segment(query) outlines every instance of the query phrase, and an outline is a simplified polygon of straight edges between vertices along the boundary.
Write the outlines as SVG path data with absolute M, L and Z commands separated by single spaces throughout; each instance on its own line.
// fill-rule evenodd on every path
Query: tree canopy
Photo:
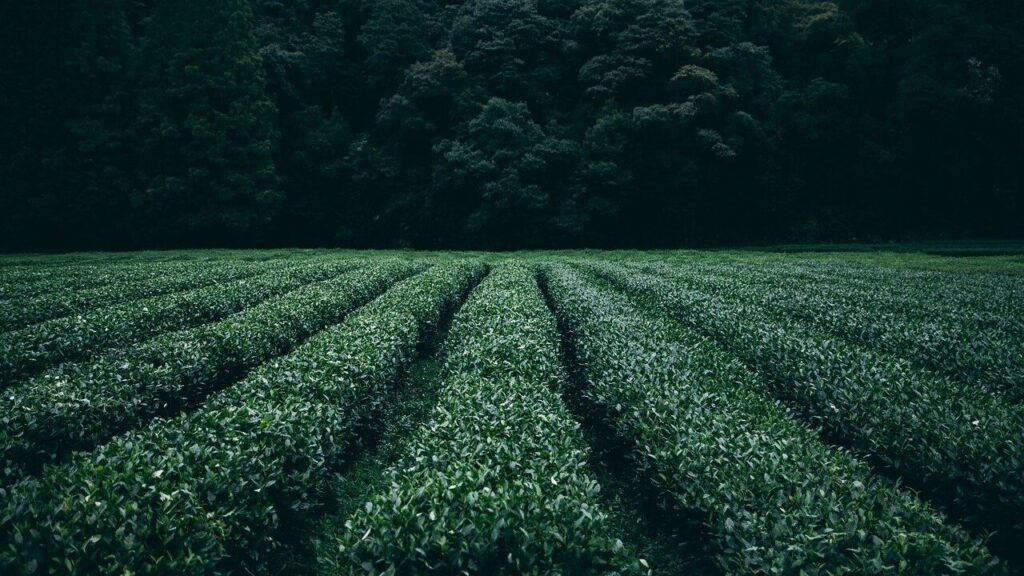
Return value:
M 0 13 L 0 242 L 5 249 L 295 245 L 508 249 L 550 247 L 646 247 L 971 236 L 1021 236 L 1024 226 L 1024 8 L 1012 0 L 483 0 L 97 0 L 86 3 L 6 3 Z

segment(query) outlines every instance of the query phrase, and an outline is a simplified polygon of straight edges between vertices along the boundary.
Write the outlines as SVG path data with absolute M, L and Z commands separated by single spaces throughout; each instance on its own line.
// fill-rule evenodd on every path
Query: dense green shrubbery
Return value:
M 826 435 L 881 465 L 941 507 L 973 527 L 1000 531 L 998 537 L 1010 543 L 1024 531 L 1024 409 L 975 386 L 967 386 L 916 368 L 907 361 L 855 345 L 783 319 L 772 318 L 761 309 L 689 289 L 663 279 L 605 263 L 586 264 L 631 293 L 686 324 L 707 333 L 771 381 L 773 393 L 795 409 L 808 422 L 823 429 Z
M 1012 257 L 959 259 L 919 256 L 793 256 L 692 252 L 506 255 L 297 251 L 269 251 L 0 257 L 0 311 L 46 315 L 46 302 L 102 307 L 103 298 L 133 300 L 0 334 L 0 466 L 0 574 L 235 574 L 322 571 L 329 574 L 567 573 L 664 572 L 712 565 L 734 574 L 999 574 L 1023 564 L 1016 542 L 1024 535 L 1024 406 L 1010 401 L 1024 326 L 1024 264 Z M 433 356 L 448 317 L 483 275 L 489 261 L 495 270 L 456 315 L 445 348 Z M 216 284 L 158 297 L 133 298 L 189 282 Z M 404 378 L 429 394 L 411 397 Z M 686 82 L 704 81 L 691 69 Z
M 965 386 L 980 385 L 1013 401 L 1024 401 L 1024 340 L 1007 324 L 1018 316 L 1011 313 L 994 318 L 964 304 L 944 313 L 932 305 L 926 315 L 906 310 L 905 299 L 926 302 L 935 291 L 948 290 L 961 293 L 988 294 L 990 303 L 1013 301 L 1012 297 L 999 298 L 995 291 L 954 285 L 921 287 L 920 283 L 905 281 L 894 287 L 902 296 L 901 304 L 893 306 L 879 292 L 883 284 L 876 283 L 872 292 L 863 292 L 850 288 L 841 276 L 827 283 L 801 281 L 727 267 L 653 266 L 650 271 L 693 288 L 737 299 L 746 304 L 761 308 L 771 315 L 781 314 L 861 343 L 872 349 L 903 358 L 961 381 Z
M 134 429 L 157 415 L 171 415 L 194 404 L 213 391 L 229 383 L 231 379 L 292 348 L 313 333 L 341 320 L 345 315 L 386 289 L 388 285 L 423 267 L 380 260 L 334 279 L 307 285 L 233 315 L 220 322 L 188 330 L 165 334 L 130 348 L 114 351 L 95 362 L 63 365 L 11 390 L 0 402 L 5 416 L 0 421 L 0 486 L 5 486 L 31 470 L 37 470 L 46 462 L 57 461 L 73 450 L 87 450 L 123 431 Z
M 35 297 L 12 299 L 0 301 L 0 332 L 13 330 L 50 319 L 75 314 L 83 314 L 99 308 L 139 299 L 199 288 L 205 286 L 249 277 L 260 273 L 262 267 L 247 263 L 225 263 L 218 266 L 140 266 L 132 275 L 112 283 L 79 291 L 57 290 L 52 289 Z
M 76 291 L 100 288 L 123 282 L 158 277 L 167 265 L 163 263 L 143 262 L 121 263 L 96 263 L 72 262 L 65 265 L 40 265 L 33 263 L 9 265 L 0 270 L 0 298 L 9 299 L 25 299 L 55 293 L 69 294 Z M 172 265 L 172 269 L 179 267 Z
M 85 573 L 201 574 L 266 570 L 269 559 L 288 535 L 282 533 L 282 515 L 293 521 L 316 502 L 316 494 L 331 464 L 354 445 L 357 425 L 408 366 L 425 336 L 483 273 L 481 264 L 440 263 L 422 274 L 402 282 L 336 326 L 321 333 L 288 356 L 267 363 L 238 384 L 211 398 L 200 410 L 174 419 L 157 421 L 145 429 L 117 439 L 89 454 L 77 455 L 65 465 L 47 468 L 40 478 L 28 478 L 9 489 L 0 514 L 0 571 L 6 573 L 63 571 Z
M 856 297 L 873 309 L 903 315 L 923 321 L 932 320 L 943 322 L 966 323 L 985 330 L 994 329 L 1019 338 L 1024 336 L 1024 279 L 998 274 L 970 274 L 941 271 L 912 270 L 845 265 L 836 262 L 825 261 L 795 265 L 762 267 L 760 272 L 773 277 L 796 268 L 801 282 L 815 284 L 837 295 L 848 293 Z
M 0 249 L 151 246 L 315 245 L 513 248 L 575 246 L 663 246 L 882 238 L 1024 236 L 1024 187 L 1020 170 L 1024 127 L 1024 13 L 1015 0 L 166 0 L 94 0 L 88 4 L 22 3 L 0 23 Z
M 77 360 L 102 350 L 127 345 L 169 331 L 213 321 L 310 282 L 325 279 L 352 268 L 353 263 L 342 262 L 280 267 L 254 277 L 175 294 L 143 299 L 66 318 L 59 318 L 0 335 L 0 388 L 58 363 Z
M 901 266 L 900 257 L 892 254 L 862 255 L 863 262 L 821 255 L 811 258 L 762 254 L 758 256 L 735 252 L 728 258 L 692 253 L 686 258 L 670 258 L 655 262 L 635 262 L 642 266 L 650 264 L 670 264 L 674 268 L 716 275 L 738 275 L 746 278 L 761 279 L 773 286 L 785 287 L 806 286 L 810 289 L 828 291 L 832 296 L 845 300 L 855 298 L 872 309 L 917 319 L 970 324 L 983 329 L 995 329 L 1019 337 L 1024 336 L 1024 278 L 1013 275 L 1011 270 L 1001 273 L 966 273 L 973 264 L 979 264 L 984 270 L 985 262 L 979 259 L 931 259 L 932 263 L 952 267 L 952 270 L 915 269 L 910 266 L 927 266 L 928 259 L 915 263 L 922 255 L 912 255 Z
M 727 573 L 760 574 L 940 574 L 951 570 L 973 574 L 1000 574 L 1004 571 L 986 550 L 917 499 L 872 477 L 871 470 L 841 450 L 831 449 L 766 396 L 760 379 L 707 339 L 664 318 L 649 315 L 632 306 L 624 296 L 601 288 L 564 266 L 545 266 L 543 277 L 588 384 L 584 392 L 598 406 L 618 435 L 632 446 L 634 458 L 654 484 L 671 498 L 679 508 L 697 513 L 704 520 L 722 569 Z
M 626 563 L 595 499 L 599 488 L 588 468 L 580 432 L 558 395 L 563 379 L 556 326 L 530 268 L 515 263 L 499 265 L 473 293 L 456 318 L 450 331 L 441 397 L 430 421 L 414 436 L 407 454 L 392 472 L 392 489 L 374 497 L 346 523 L 344 533 L 339 539 L 342 573 L 401 574 L 572 574 L 605 573 L 622 569 Z

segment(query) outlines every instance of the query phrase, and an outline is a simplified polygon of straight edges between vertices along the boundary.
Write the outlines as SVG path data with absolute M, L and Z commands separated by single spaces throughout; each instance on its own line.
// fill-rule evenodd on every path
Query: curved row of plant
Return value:
M 769 278 L 781 282 L 793 281 L 800 284 L 839 289 L 869 301 L 880 309 L 913 316 L 920 319 L 951 318 L 982 328 L 994 328 L 1018 337 L 1024 334 L 1024 283 L 1017 277 L 993 274 L 970 274 L 912 270 L 864 266 L 838 260 L 797 260 L 767 257 L 760 262 L 736 261 L 711 256 L 700 258 L 694 257 L 670 258 L 663 262 L 676 266 L 704 271 Z
M 46 468 L 40 478 L 26 478 L 9 489 L 0 513 L 0 573 L 40 572 L 172 574 L 265 573 L 275 553 L 317 499 L 331 465 L 357 442 L 355 430 L 372 405 L 403 373 L 416 354 L 418 345 L 483 272 L 482 265 L 453 262 L 439 265 L 398 284 L 336 326 L 318 334 L 289 355 L 267 363 L 234 386 L 211 397 L 199 410 L 170 420 L 158 420 L 145 429 L 118 438 L 88 454 L 77 454 L 64 465 Z
M 11 267 L 0 269 L 0 302 L 5 303 L 10 300 L 22 300 L 50 294 L 66 296 L 82 291 L 97 289 L 124 283 L 156 279 L 164 275 L 180 275 L 199 268 L 242 265 L 242 261 L 196 262 L 143 261 L 129 262 L 74 264 L 45 266 L 39 265 Z M 265 262 L 266 265 L 279 265 L 285 261 Z
M 998 542 L 1020 541 L 1024 536 L 1024 408 L 1010 404 L 982 389 L 965 385 L 917 369 L 907 361 L 878 353 L 782 319 L 772 318 L 759 308 L 690 289 L 664 279 L 605 263 L 585 264 L 631 294 L 660 309 L 681 322 L 708 334 L 767 379 L 775 396 L 783 400 L 812 425 L 821 427 L 828 437 L 871 459 L 977 530 L 995 530 Z
M 814 262 L 759 269 L 776 276 L 790 269 L 800 270 L 800 277 L 824 287 L 837 286 L 857 294 L 889 311 L 909 314 L 920 319 L 938 318 L 953 319 L 986 329 L 997 329 L 1019 338 L 1024 334 L 1024 283 L 1020 278 L 1008 275 L 929 272 L 856 266 L 842 266 L 836 263 Z
M 411 440 L 406 456 L 391 472 L 393 488 L 372 498 L 347 521 L 336 545 L 340 566 L 376 574 L 583 574 L 615 571 L 624 560 L 595 498 L 599 488 L 587 465 L 582 435 L 560 399 L 559 388 L 563 382 L 557 329 L 530 268 L 514 263 L 498 266 L 474 292 L 455 319 L 449 337 L 441 396 L 430 420 Z
M 617 435 L 633 447 L 636 464 L 677 506 L 703 517 L 720 566 L 725 573 L 762 574 L 941 574 L 955 566 L 963 574 L 1003 573 L 987 550 L 958 529 L 945 524 L 939 515 L 914 497 L 873 477 L 869 469 L 841 450 L 829 449 L 812 431 L 789 417 L 785 410 L 765 396 L 763 383 L 732 357 L 715 346 L 711 341 L 664 318 L 643 313 L 621 296 L 561 265 L 544 266 L 542 277 L 589 386 L 583 391 L 602 411 Z
M 54 292 L 70 293 L 79 290 L 95 288 L 140 276 L 150 270 L 163 268 L 165 264 L 139 263 L 126 264 L 98 265 L 20 265 L 5 267 L 0 271 L 0 300 L 34 297 L 43 294 Z
M 226 263 L 215 266 L 196 266 L 180 270 L 153 270 L 125 280 L 81 291 L 54 291 L 34 297 L 0 301 L 0 331 L 9 331 L 47 320 L 75 314 L 82 314 L 100 308 L 140 299 L 189 290 L 249 277 L 260 273 L 294 267 L 293 263 L 266 263 L 258 267 L 248 263 Z
M 847 289 L 840 278 L 829 284 L 794 281 L 788 278 L 767 277 L 730 270 L 717 274 L 702 267 L 668 266 L 645 266 L 648 271 L 696 289 L 724 296 L 760 308 L 773 315 L 782 314 L 795 320 L 858 342 L 870 348 L 907 359 L 921 366 L 947 375 L 968 385 L 980 385 L 1015 402 L 1024 401 L 1024 341 L 997 329 L 978 327 L 964 311 L 957 315 L 917 315 L 887 308 L 880 298 L 861 295 Z
M 165 334 L 130 348 L 113 351 L 94 362 L 64 365 L 13 389 L 0 400 L 4 416 L 0 423 L 0 486 L 5 486 L 27 474 L 36 472 L 46 463 L 59 461 L 71 451 L 88 450 L 122 432 L 136 428 L 157 415 L 169 416 L 189 407 L 268 359 L 287 352 L 316 332 L 343 319 L 345 315 L 384 291 L 391 284 L 424 268 L 418 265 L 381 261 L 333 279 L 307 285 L 233 315 L 219 322 L 183 331 Z
M 340 262 L 309 265 L 266 272 L 253 277 L 185 292 L 143 299 L 70 317 L 55 319 L 0 335 L 0 389 L 59 363 L 78 360 L 101 351 L 138 342 L 165 332 L 212 322 L 265 300 L 309 283 L 329 278 L 353 268 L 353 263 Z

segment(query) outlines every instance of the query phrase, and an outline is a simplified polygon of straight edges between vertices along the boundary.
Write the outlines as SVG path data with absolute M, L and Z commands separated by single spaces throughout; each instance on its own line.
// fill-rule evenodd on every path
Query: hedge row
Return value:
M 235 314 L 220 322 L 188 330 L 165 334 L 130 348 L 113 351 L 97 361 L 81 364 L 65 364 L 12 390 L 0 400 L 4 415 L 0 420 L 0 486 L 5 486 L 49 462 L 59 461 L 72 450 L 88 450 L 117 434 L 139 427 L 157 415 L 171 415 L 196 404 L 213 391 L 224 386 L 248 370 L 287 351 L 326 326 L 339 322 L 344 316 L 385 290 L 390 284 L 421 270 L 422 266 L 381 260 L 333 279 L 308 285 Z
M 138 300 L 85 314 L 52 320 L 0 335 L 0 389 L 59 363 L 78 360 L 103 350 L 128 345 L 162 333 L 214 321 L 267 299 L 311 282 L 329 278 L 352 268 L 352 263 L 341 262 L 309 265 L 268 272 L 254 277 L 179 293 Z
M 832 264 L 817 263 L 803 267 L 805 277 L 814 282 L 827 286 L 839 281 L 845 287 L 877 301 L 886 303 L 891 311 L 901 310 L 922 319 L 932 318 L 954 318 L 970 322 L 979 328 L 996 329 L 1018 337 L 1024 336 L 1024 280 L 1014 276 L 999 274 L 933 272 L 869 267 L 862 266 L 845 268 Z
M 918 369 L 905 360 L 878 353 L 788 321 L 772 318 L 761 309 L 683 287 L 663 279 L 608 264 L 587 264 L 620 287 L 654 305 L 685 324 L 707 333 L 769 380 L 774 394 L 814 426 L 820 426 L 828 437 L 851 448 L 899 477 L 937 504 L 978 530 L 996 530 L 1003 541 L 1024 540 L 1024 407 L 1008 404 L 980 388 L 960 384 Z
M 929 313 L 947 311 L 963 311 L 972 316 L 977 316 L 1002 326 L 1010 326 L 1019 332 L 1024 325 L 1024 281 L 1021 277 L 1002 274 L 952 272 L 858 266 L 851 270 L 854 283 L 864 291 L 877 293 L 910 291 L 912 299 L 922 303 L 921 308 Z M 825 281 L 836 276 L 837 265 L 817 265 L 810 268 L 820 278 Z
M 771 314 L 783 314 L 795 320 L 858 342 L 870 348 L 907 359 L 921 366 L 947 375 L 968 385 L 980 385 L 1015 402 L 1024 401 L 1024 340 L 996 328 L 979 326 L 968 311 L 962 310 L 957 314 L 916 314 L 886 306 L 884 299 L 848 289 L 840 277 L 829 284 L 800 281 L 727 269 L 719 273 L 700 267 L 648 266 L 651 272 L 699 290 L 712 292 L 765 310 Z M 926 299 L 926 294 L 914 292 L 913 286 L 904 290 Z
M 0 273 L 0 298 L 5 299 L 27 298 L 54 292 L 70 293 L 74 291 L 95 288 L 142 275 L 148 270 L 160 267 L 149 263 L 138 264 L 107 266 L 90 265 L 86 266 L 21 266 L 5 267 Z
M 78 291 L 53 291 L 34 297 L 0 301 L 0 331 L 15 330 L 38 322 L 70 315 L 87 313 L 96 309 L 140 299 L 178 292 L 253 276 L 261 272 L 284 268 L 270 264 L 258 267 L 247 263 L 227 263 L 216 266 L 194 266 L 178 269 L 150 270 L 128 279 L 99 287 Z
M 595 499 L 599 488 L 587 466 L 581 433 L 559 398 L 559 388 L 563 382 L 557 330 L 530 268 L 515 264 L 502 264 L 476 289 L 455 319 L 449 337 L 441 397 L 429 423 L 415 435 L 403 460 L 391 472 L 393 488 L 372 498 L 347 521 L 336 546 L 339 554 L 347 558 L 352 573 L 393 574 L 586 574 L 612 572 L 627 560 L 619 554 L 622 545 L 609 535 L 605 517 Z
M 1019 337 L 1024 335 L 1024 281 L 1008 275 L 953 273 L 863 266 L 841 261 L 773 259 L 768 262 L 724 262 L 720 259 L 700 258 L 675 258 L 668 261 L 671 265 L 727 274 L 738 273 L 743 275 L 769 278 L 783 283 L 791 280 L 800 284 L 839 289 L 846 294 L 856 295 L 880 310 L 910 315 L 921 320 L 950 319 L 970 323 L 978 328 L 1000 330 Z
M 330 465 L 353 445 L 359 421 L 411 363 L 420 342 L 483 271 L 479 264 L 442 263 L 397 285 L 335 327 L 322 332 L 289 355 L 267 363 L 238 384 L 212 397 L 200 410 L 169 420 L 158 420 L 144 430 L 128 434 L 88 454 L 78 454 L 63 466 L 48 467 L 40 478 L 26 478 L 11 488 L 0 512 L 0 571 L 5 574 L 63 572 L 98 574 L 194 574 L 265 573 L 288 531 L 316 501 Z
M 31 298 L 47 295 L 67 296 L 82 291 L 102 288 L 119 284 L 156 279 L 168 274 L 174 275 L 187 273 L 200 267 L 216 266 L 239 263 L 225 261 L 213 263 L 144 261 L 140 262 L 123 262 L 108 264 L 69 264 L 49 266 L 37 265 L 0 268 L 0 301 Z M 267 262 L 271 265 L 280 264 Z
M 938 514 L 911 495 L 873 477 L 871 470 L 843 451 L 827 448 L 814 432 L 786 415 L 786 411 L 764 395 L 764 386 L 755 375 L 707 339 L 663 317 L 645 314 L 629 303 L 627 298 L 603 288 L 561 265 L 545 266 L 543 278 L 589 385 L 584 393 L 600 408 L 617 435 L 632 446 L 638 467 L 681 508 L 705 519 L 708 535 L 724 573 L 763 574 L 940 574 L 955 569 L 962 574 L 997 574 L 1005 572 L 984 547 L 971 540 L 963 531 L 945 524 Z

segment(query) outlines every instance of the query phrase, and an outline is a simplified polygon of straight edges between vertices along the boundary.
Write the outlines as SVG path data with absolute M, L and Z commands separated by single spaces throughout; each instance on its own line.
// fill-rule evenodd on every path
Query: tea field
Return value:
M 1022 574 L 1024 560 L 1024 258 L 1016 246 L 971 250 L 757 251 L 567 252 L 500 254 L 299 250 L 0 256 L 0 574 L 398 574 L 762 574 L 767 575 Z

